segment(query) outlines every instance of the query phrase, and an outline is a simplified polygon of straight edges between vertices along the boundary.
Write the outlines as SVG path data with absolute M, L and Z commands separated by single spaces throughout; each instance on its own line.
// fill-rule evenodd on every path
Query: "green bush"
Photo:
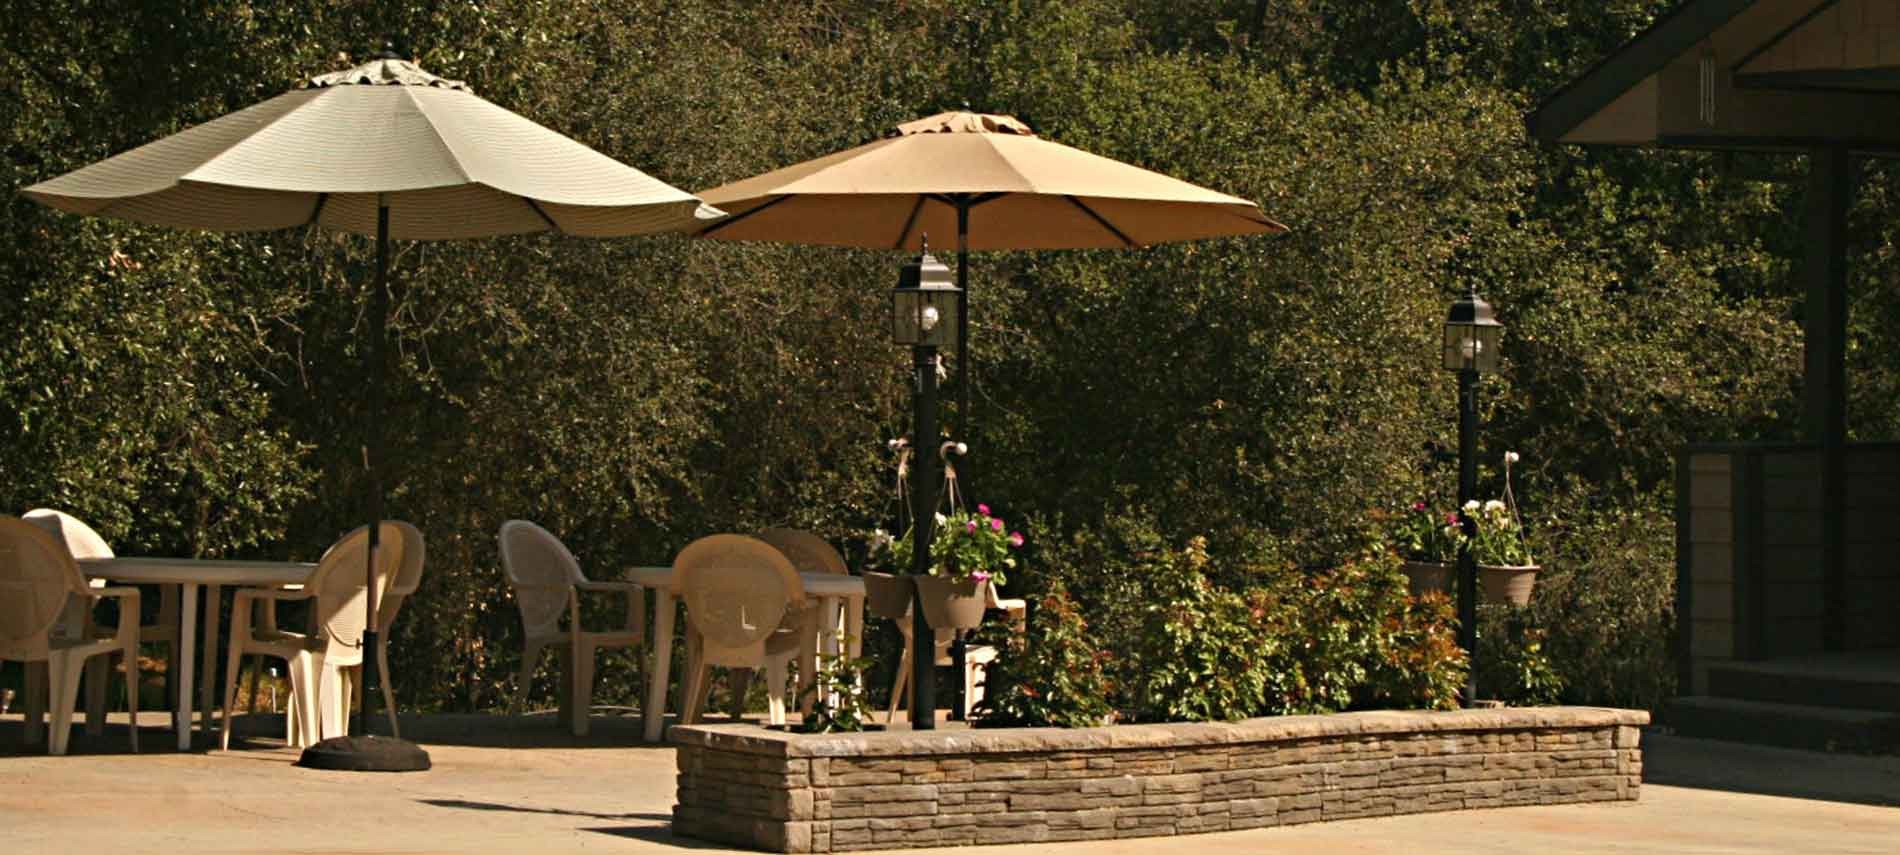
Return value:
M 1099 647 L 1079 607 L 1059 582 L 1032 607 L 1024 635 L 1007 634 L 1002 654 L 986 675 L 986 696 L 977 709 L 979 726 L 1034 726 L 1084 727 L 1102 724 L 1110 717 L 1112 692 L 1106 665 L 1111 655 Z
M 1533 624 L 1528 612 L 1504 606 L 1485 606 L 1480 608 L 1476 684 L 1479 697 L 1499 699 L 1512 706 L 1549 705 L 1563 700 L 1564 680 L 1546 650 L 1547 631 Z
M 1576 484 L 1563 490 L 1557 505 L 1577 509 L 1547 529 L 1537 552 L 1545 562 L 1526 616 L 1527 625 L 1547 632 L 1544 648 L 1564 685 L 1563 698 L 1569 702 L 1657 710 L 1675 691 L 1676 667 L 1673 655 L 1675 566 L 1673 521 L 1667 511 L 1672 499 L 1660 493 L 1621 507 L 1587 501 L 1589 491 Z
M 1144 589 L 1142 615 L 1137 634 L 1127 641 L 1132 654 L 1122 669 L 1123 705 L 1132 719 L 1146 721 L 1188 721 L 1237 719 L 1257 714 L 1264 704 L 1268 678 L 1263 663 L 1271 660 L 1285 637 L 1267 634 L 1260 614 L 1243 595 L 1217 586 L 1207 576 L 1209 561 L 1205 538 L 1195 537 L 1182 550 L 1157 553 L 1137 569 Z
M 1454 704 L 1464 679 L 1464 654 L 1456 647 L 1450 609 L 1444 598 L 1410 601 L 1394 564 L 1384 557 L 1346 561 L 1325 570 L 1305 571 L 1286 565 L 1270 547 L 1255 545 L 1214 552 L 1202 537 L 1192 537 L 1182 549 L 1170 549 L 1147 510 L 1137 509 L 1044 541 L 1034 566 L 1034 582 L 1062 592 L 1063 603 L 1087 616 L 1095 643 L 1112 637 L 1124 654 L 1105 659 L 1110 705 L 1126 719 L 1145 721 L 1225 720 L 1250 716 L 1379 707 L 1432 708 Z M 1008 661 L 1019 656 L 1060 658 L 1063 654 L 1034 650 L 1034 637 L 1026 650 L 1010 649 L 1002 659 L 1005 671 L 1049 673 L 1049 663 L 1019 666 Z M 1037 530 L 1048 531 L 1058 524 L 1041 521 Z

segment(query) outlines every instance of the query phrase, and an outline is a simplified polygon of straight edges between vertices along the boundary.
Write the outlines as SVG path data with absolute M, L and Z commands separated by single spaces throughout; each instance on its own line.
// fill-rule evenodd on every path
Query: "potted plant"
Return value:
M 1510 468 L 1521 458 L 1514 450 L 1504 455 L 1504 500 L 1468 501 L 1463 509 L 1476 523 L 1471 548 L 1479 570 L 1480 580 L 1486 600 L 1520 606 L 1528 605 L 1536 577 L 1541 568 L 1530 553 L 1510 483 Z
M 1437 511 L 1421 501 L 1416 502 L 1401 514 L 1394 538 L 1402 559 L 1401 569 L 1408 578 L 1409 592 L 1415 598 L 1431 590 L 1452 594 L 1456 557 L 1461 536 L 1456 513 Z
M 988 505 L 978 504 L 975 512 L 959 510 L 935 515 L 929 575 L 914 578 L 927 622 L 935 629 L 971 629 L 979 626 L 987 605 L 995 599 L 990 587 L 1005 583 L 1005 572 L 1017 565 L 1012 552 L 1025 543 L 1021 532 L 1009 532 L 1003 519 L 991 515 Z M 914 529 L 886 543 L 890 566 L 900 574 L 910 567 Z

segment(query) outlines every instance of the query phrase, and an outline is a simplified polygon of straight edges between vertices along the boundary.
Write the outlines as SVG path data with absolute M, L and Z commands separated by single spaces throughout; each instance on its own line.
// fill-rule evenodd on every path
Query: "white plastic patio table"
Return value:
M 106 559 L 82 559 L 77 563 L 88 578 L 124 583 L 181 586 L 177 687 L 178 697 L 174 720 L 180 751 L 191 749 L 194 668 L 197 616 L 197 593 L 200 586 L 207 586 L 205 660 L 206 682 L 203 693 L 207 707 L 204 722 L 207 733 L 210 725 L 209 701 L 219 621 L 218 597 L 223 586 L 279 587 L 305 583 L 317 565 L 310 563 L 234 560 L 206 560 L 171 558 L 121 557 Z
M 646 701 L 642 711 L 645 742 L 658 742 L 662 735 L 670 667 L 677 592 L 677 577 L 672 566 L 660 567 L 632 567 L 625 570 L 623 580 L 636 583 L 655 592 L 654 615 L 654 645 Z M 842 608 L 845 622 L 845 653 L 855 660 L 861 653 L 865 591 L 861 576 L 820 573 L 799 573 L 807 596 L 816 598 L 829 616 L 833 607 Z M 805 650 L 800 653 L 800 675 L 814 674 L 817 650 Z M 821 635 L 827 655 L 839 654 L 838 640 L 834 631 Z

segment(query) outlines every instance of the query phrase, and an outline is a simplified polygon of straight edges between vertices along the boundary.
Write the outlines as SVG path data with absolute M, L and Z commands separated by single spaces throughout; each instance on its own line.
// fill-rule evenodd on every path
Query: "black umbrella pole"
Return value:
M 360 717 L 349 735 L 328 737 L 304 750 L 297 764 L 303 767 L 334 770 L 395 772 L 428 770 L 432 765 L 428 754 L 417 746 L 401 739 L 368 735 L 380 680 L 378 667 L 376 562 L 380 545 L 380 526 L 385 511 L 380 469 L 382 459 L 385 358 L 388 306 L 389 209 L 379 203 L 377 245 L 377 273 L 369 305 L 370 337 L 367 360 L 370 376 L 366 378 L 367 428 L 363 451 L 370 490 L 368 538 L 369 547 L 365 568 L 366 590 L 366 620 L 361 642 L 363 680 Z
M 380 542 L 380 525 L 385 512 L 383 487 L 380 474 L 384 451 L 381 419 L 385 406 L 384 393 L 388 302 L 388 276 L 389 208 L 379 204 L 376 258 L 377 274 L 370 302 L 370 336 L 367 385 L 369 417 L 367 421 L 366 466 L 369 485 L 369 546 L 365 568 L 367 617 L 362 641 L 363 675 L 360 714 L 354 734 L 367 736 L 380 682 L 377 633 L 378 601 L 375 575 Z
M 972 303 L 967 278 L 969 217 L 971 201 L 967 195 L 959 195 L 957 199 L 958 229 L 958 248 L 957 287 L 964 292 L 962 311 L 958 312 L 957 346 L 958 420 L 956 436 L 972 446 L 978 444 L 971 409 L 970 389 L 974 362 L 971 358 L 968 341 L 968 319 Z M 961 475 L 963 495 L 969 495 L 973 466 L 966 460 Z

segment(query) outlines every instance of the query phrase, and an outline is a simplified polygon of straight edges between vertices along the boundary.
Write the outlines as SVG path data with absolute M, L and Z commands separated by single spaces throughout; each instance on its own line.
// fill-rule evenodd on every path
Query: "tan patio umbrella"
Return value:
M 463 82 L 441 79 L 390 53 L 348 70 L 314 77 L 291 92 L 25 189 L 25 195 L 61 211 L 126 219 L 162 226 L 223 231 L 252 231 L 315 226 L 377 236 L 377 282 L 371 292 L 367 448 L 371 486 L 369 533 L 373 556 L 384 502 L 379 472 L 389 240 L 481 237 L 544 231 L 598 237 L 693 230 L 723 215 L 695 197 L 474 95 Z M 419 750 L 365 737 L 363 742 L 328 740 L 306 751 L 302 762 L 355 768 L 429 761 Z M 359 731 L 367 735 L 376 681 L 374 655 L 365 656 L 364 700 Z M 371 559 L 364 647 L 374 649 L 375 591 Z M 399 750 L 390 758 L 378 754 L 393 745 Z
M 1183 240 L 1285 231 L 1286 227 L 1263 214 L 1255 203 L 1037 137 L 1025 123 L 1006 115 L 946 112 L 900 125 L 877 141 L 701 192 L 702 198 L 732 215 L 701 230 L 701 237 L 908 250 L 919 250 L 924 235 L 957 235 L 958 285 L 967 291 L 967 251 L 1135 247 Z M 959 412 L 965 431 L 969 426 L 967 310 L 958 318 Z

